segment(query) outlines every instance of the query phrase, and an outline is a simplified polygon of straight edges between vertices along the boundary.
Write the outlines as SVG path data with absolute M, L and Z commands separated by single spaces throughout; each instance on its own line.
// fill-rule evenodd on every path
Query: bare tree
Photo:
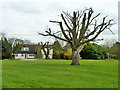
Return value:
M 106 21 L 107 16 L 103 17 L 101 23 L 97 23 L 99 22 L 95 19 L 101 14 L 99 12 L 97 15 L 93 16 L 93 12 L 94 12 L 92 8 L 88 8 L 90 9 L 84 9 L 86 10 L 79 12 L 81 11 L 74 11 L 72 16 L 71 14 L 67 12 L 63 12 L 61 15 L 62 21 L 51 21 L 50 19 L 50 22 L 55 23 L 57 23 L 60 27 L 61 30 L 54 33 L 53 34 L 50 28 L 44 32 L 46 32 L 46 34 L 40 33 L 39 34 L 39 35 L 46 36 L 51 36 L 64 41 L 67 42 L 69 42 L 71 46 L 72 50 L 72 64 L 70 65 L 80 65 L 80 54 L 79 54 L 83 48 L 85 44 L 86 43 L 92 41 L 94 41 L 98 36 L 98 35 L 106 29 L 108 29 L 113 33 L 110 28 L 112 28 L 110 27 L 116 23 L 113 23 L 113 19 Z M 61 32 L 62 32 L 62 33 L 64 37 L 65 38 L 60 37 L 55 34 L 59 33 Z M 66 30 L 63 26 L 63 22 L 66 26 Z
M 53 47 L 49 45 L 49 42 L 45 42 L 44 45 L 42 41 L 41 43 L 41 48 L 43 51 L 45 55 L 45 59 L 48 59 L 49 53 L 52 48 Z

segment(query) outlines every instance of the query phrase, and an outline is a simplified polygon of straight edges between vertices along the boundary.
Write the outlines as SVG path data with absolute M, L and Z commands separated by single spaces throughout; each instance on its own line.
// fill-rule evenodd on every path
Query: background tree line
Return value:
M 94 43 L 87 43 L 84 47 L 82 51 L 80 53 L 82 59 L 106 59 L 107 57 L 107 48 L 101 46 Z M 53 52 L 53 58 L 58 59 L 72 59 L 72 50 L 69 43 L 65 43 L 67 44 L 62 48 L 58 40 L 56 41 L 55 41 L 53 45 L 54 45 Z
M 101 46 L 94 43 L 87 43 L 84 47 L 82 51 L 80 53 L 82 59 L 105 59 L 109 58 L 107 56 L 108 51 L 110 54 L 110 58 L 114 58 L 117 59 L 117 52 L 116 54 L 117 48 L 117 46 L 116 45 L 112 45 L 114 44 L 114 42 L 111 46 L 108 44 L 107 45 L 105 40 L 104 45 Z M 14 53 L 18 50 L 16 49 L 20 49 L 21 48 L 23 44 L 32 44 L 31 41 L 27 40 L 24 40 L 16 38 L 10 38 L 2 37 L 0 41 L 2 53 L 2 59 L 9 59 L 13 57 L 12 54 L 13 53 Z M 72 50 L 69 43 L 66 43 L 66 45 L 62 46 L 63 45 L 59 43 L 61 42 L 57 40 L 56 39 L 52 45 L 53 46 L 49 48 L 52 49 L 53 49 L 53 59 L 72 59 Z M 44 45 L 41 46 L 39 42 L 36 46 L 36 50 L 35 50 L 37 53 L 37 58 L 42 58 L 41 53 L 41 49 L 42 49 Z M 48 47 L 48 44 L 47 43 L 43 43 L 46 44 Z M 114 46 L 116 46 L 116 47 L 111 47 Z M 47 52 L 46 53 L 48 56 Z
M 28 40 L 24 40 L 16 38 L 8 38 L 4 36 L 2 36 L 0 41 L 1 47 L 1 52 L 2 50 L 1 54 L 2 53 L 1 57 L 2 55 L 2 59 L 11 59 L 15 56 L 11 55 L 14 53 L 24 45 L 22 44 L 29 44 L 32 42 Z

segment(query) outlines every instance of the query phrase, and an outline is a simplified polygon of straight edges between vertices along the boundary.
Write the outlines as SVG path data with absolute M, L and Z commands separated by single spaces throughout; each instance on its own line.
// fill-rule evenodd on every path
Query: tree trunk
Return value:
M 73 51 L 72 54 L 72 64 L 70 65 L 80 65 L 80 56 L 79 51 L 75 50 L 77 51 Z
M 80 53 L 84 46 L 84 44 L 80 45 L 77 49 L 72 48 L 72 61 L 71 65 L 80 65 L 80 61 L 81 57 L 80 59 Z
M 48 55 L 45 55 L 45 59 L 48 59 Z

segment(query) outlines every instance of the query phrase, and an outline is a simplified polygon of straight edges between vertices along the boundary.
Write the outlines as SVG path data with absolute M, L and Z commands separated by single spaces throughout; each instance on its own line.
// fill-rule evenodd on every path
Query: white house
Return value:
M 36 54 L 36 50 L 35 52 L 36 45 L 23 45 L 23 47 L 19 50 L 16 51 L 16 53 L 14 53 L 15 59 L 31 59 L 36 58 L 37 52 Z M 49 53 L 49 57 L 52 58 L 53 54 L 53 49 L 51 49 Z M 42 49 L 41 54 L 42 52 L 42 57 L 45 58 L 45 55 Z M 45 50 L 47 50 L 46 47 Z

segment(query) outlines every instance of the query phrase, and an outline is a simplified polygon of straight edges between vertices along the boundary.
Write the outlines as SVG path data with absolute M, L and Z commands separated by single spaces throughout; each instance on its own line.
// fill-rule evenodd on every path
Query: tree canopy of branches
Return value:
M 111 30 L 111 26 L 115 24 L 113 21 L 113 19 L 107 20 L 106 21 L 107 16 L 106 16 L 102 18 L 100 24 L 97 20 L 97 19 L 100 15 L 100 13 L 96 14 L 98 15 L 93 15 L 94 12 L 92 8 L 88 8 L 90 9 L 86 9 L 82 11 L 73 11 L 73 15 L 69 14 L 71 13 L 66 12 L 62 12 L 60 16 L 61 16 L 62 20 L 63 21 L 56 21 L 50 20 L 50 22 L 55 23 L 57 23 L 60 27 L 61 30 L 53 33 L 51 29 L 52 28 L 47 28 L 49 29 L 44 32 L 46 33 L 38 33 L 39 35 L 46 36 L 51 36 L 64 41 L 67 42 L 69 42 L 71 46 L 72 50 L 72 61 L 71 65 L 80 65 L 80 56 L 79 54 L 83 48 L 85 44 L 86 43 L 92 41 L 94 41 L 99 35 L 102 32 L 107 29 L 111 31 L 113 33 Z M 62 33 L 64 37 L 65 38 L 60 37 L 55 34 L 59 33 L 61 32 L 62 32 Z M 64 26 L 63 28 L 63 24 L 67 27 L 65 28 Z

